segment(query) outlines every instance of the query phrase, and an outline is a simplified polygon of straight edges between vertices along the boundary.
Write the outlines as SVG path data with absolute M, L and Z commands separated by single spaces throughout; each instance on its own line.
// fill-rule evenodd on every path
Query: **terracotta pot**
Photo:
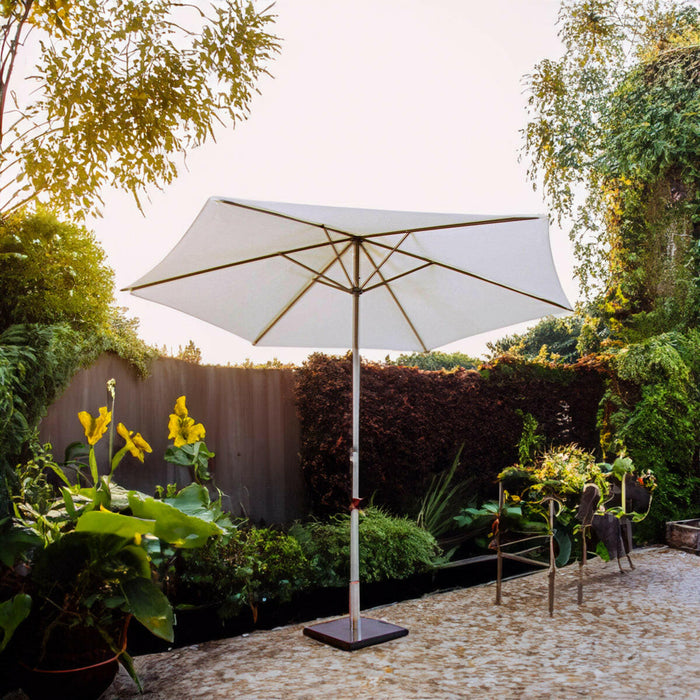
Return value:
M 45 656 L 40 663 L 35 666 L 19 659 L 21 688 L 33 700 L 54 700 L 58 698 L 71 698 L 71 700 L 92 700 L 98 698 L 111 684 L 118 670 L 119 664 L 119 656 L 126 650 L 126 630 L 131 616 L 126 620 L 118 636 L 119 652 L 115 654 L 113 650 L 107 647 L 97 631 L 93 628 L 72 628 L 70 643 L 66 645 L 65 651 L 55 651 Z
M 35 668 L 30 668 L 21 662 L 22 669 L 21 678 L 21 686 L 24 692 L 33 700 L 53 700 L 57 698 L 70 698 L 74 700 L 93 700 L 99 697 L 111 684 L 118 670 L 119 663 L 118 659 L 119 655 L 113 655 L 109 659 L 92 665 L 78 668 L 58 670 Z

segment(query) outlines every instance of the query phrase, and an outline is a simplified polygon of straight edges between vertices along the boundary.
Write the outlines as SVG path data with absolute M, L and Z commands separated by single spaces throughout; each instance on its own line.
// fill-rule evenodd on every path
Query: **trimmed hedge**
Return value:
M 471 477 L 476 499 L 494 498 L 497 473 L 516 461 L 523 421 L 518 410 L 534 415 L 548 443 L 576 443 L 588 450 L 597 450 L 596 412 L 604 391 L 602 369 L 590 360 L 567 366 L 530 362 L 511 356 L 504 356 L 476 370 L 433 371 L 363 362 L 361 379 L 360 480 L 362 494 L 394 512 L 414 514 L 433 474 L 448 468 L 461 444 L 465 445 L 456 479 Z M 298 369 L 297 404 L 301 428 L 301 463 L 314 513 L 325 514 L 346 510 L 350 499 L 351 403 L 351 356 L 338 358 L 315 353 Z

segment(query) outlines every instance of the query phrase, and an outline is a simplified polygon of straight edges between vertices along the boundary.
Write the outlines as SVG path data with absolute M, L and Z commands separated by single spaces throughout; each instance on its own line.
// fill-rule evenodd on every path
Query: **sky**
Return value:
M 526 179 L 526 162 L 518 162 L 526 120 L 524 77 L 542 58 L 556 58 L 561 52 L 555 24 L 560 0 L 330 0 L 278 0 L 273 8 L 277 18 L 274 32 L 281 38 L 281 51 L 269 67 L 272 76 L 261 79 L 247 120 L 234 128 L 218 128 L 215 140 L 191 152 L 175 183 L 151 192 L 142 214 L 129 194 L 107 192 L 102 218 L 87 222 L 106 252 L 120 290 L 152 268 L 179 240 L 210 196 L 384 209 L 491 214 L 547 214 L 543 198 Z M 249 342 L 177 311 L 119 292 L 116 302 L 140 319 L 140 336 L 149 343 L 176 352 L 191 339 L 202 350 L 204 363 L 265 362 L 274 358 L 298 364 L 310 353 L 308 349 L 253 347 Z M 578 288 L 572 277 L 572 257 L 567 234 L 553 225 L 550 233 L 555 263 L 569 300 L 576 301 Z M 482 355 L 487 341 L 527 328 L 526 324 L 452 343 L 441 350 Z M 363 352 L 365 356 L 379 361 L 388 351 Z

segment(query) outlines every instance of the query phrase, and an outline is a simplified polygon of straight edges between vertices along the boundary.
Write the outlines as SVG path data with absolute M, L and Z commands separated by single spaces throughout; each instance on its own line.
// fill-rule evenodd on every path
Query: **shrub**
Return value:
M 10 327 L 0 334 L 0 430 L 4 438 L 0 443 L 0 520 L 9 513 L 8 483 L 13 484 L 16 479 L 13 468 L 19 462 L 23 460 L 25 448 L 47 408 L 55 399 L 88 354 L 84 341 L 78 333 L 63 325 L 51 326 L 19 325 Z
M 359 524 L 360 548 L 360 577 L 363 582 L 372 582 L 407 578 L 413 575 L 430 570 L 441 551 L 432 535 L 407 518 L 393 517 L 377 507 L 370 507 L 361 512 Z M 289 531 L 299 542 L 311 566 L 312 583 L 318 587 L 347 585 L 349 577 L 350 514 L 335 515 L 329 522 L 312 522 L 305 524 L 295 524 Z
M 235 616 L 247 605 L 251 610 L 256 622 L 259 604 L 272 600 L 283 602 L 290 600 L 293 593 L 306 585 L 309 565 L 297 540 L 281 532 L 263 528 L 239 529 L 233 532 L 230 537 L 210 540 L 204 548 L 195 552 L 185 552 L 179 567 L 179 574 L 174 595 L 177 604 L 200 605 L 215 603 L 218 607 L 218 614 L 223 620 Z
M 644 538 L 658 539 L 663 536 L 665 522 L 699 516 L 700 497 L 700 331 L 690 330 L 683 334 L 674 332 L 663 334 L 629 346 L 615 356 L 617 383 L 612 383 L 606 395 L 605 410 L 601 412 L 605 436 L 611 449 L 625 448 L 640 470 L 652 469 L 658 480 L 658 487 L 649 517 L 638 529 Z
M 481 501 L 494 498 L 496 475 L 518 457 L 517 446 L 524 422 L 519 410 L 534 416 L 547 443 L 576 443 L 589 450 L 598 447 L 596 413 L 604 388 L 599 366 L 582 361 L 572 366 L 556 366 L 507 356 L 484 366 L 481 370 L 425 371 L 414 368 L 363 363 L 361 380 L 360 481 L 363 495 L 373 495 L 374 502 L 395 512 L 417 515 L 420 501 L 434 475 L 450 466 L 461 443 L 465 444 L 455 481 L 462 481 L 473 475 L 474 498 Z M 349 500 L 349 457 L 351 445 L 351 365 L 349 356 L 340 359 L 314 353 L 297 372 L 297 403 L 301 429 L 300 458 L 314 514 L 335 514 L 345 508 Z

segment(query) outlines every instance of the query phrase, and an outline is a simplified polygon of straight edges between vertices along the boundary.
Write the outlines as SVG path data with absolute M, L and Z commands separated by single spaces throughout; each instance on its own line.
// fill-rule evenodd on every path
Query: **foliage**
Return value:
M 455 518 L 455 522 L 462 532 L 468 532 L 471 537 L 487 533 L 492 536 L 497 525 L 502 530 L 507 530 L 513 532 L 541 533 L 546 531 L 546 525 L 540 521 L 532 521 L 527 519 L 523 512 L 523 507 L 521 503 L 506 503 L 500 510 L 497 501 L 488 501 L 477 508 L 473 506 L 465 507 Z
M 450 468 L 433 476 L 429 486 L 421 502 L 421 507 L 416 520 L 418 524 L 437 538 L 454 528 L 454 514 L 465 493 L 469 483 L 469 479 L 453 484 L 453 480 L 457 469 L 462 451 L 464 446 L 462 444 Z
M 174 619 L 171 605 L 153 578 L 150 554 L 152 546 L 188 549 L 199 547 L 213 536 L 223 536 L 231 523 L 210 500 L 205 488 L 193 483 L 171 498 L 158 501 L 136 491 L 127 492 L 115 483 L 112 476 L 127 453 L 140 460 L 150 447 L 143 438 L 120 423 L 116 429 L 125 444 L 112 456 L 112 433 L 115 393 L 113 380 L 109 380 L 112 408 L 103 406 L 95 417 L 84 410 L 78 415 L 89 447 L 75 443 L 71 453 L 87 454 L 87 465 L 75 459 L 64 465 L 56 464 L 46 446 L 37 448 L 33 459 L 17 468 L 19 486 L 13 496 L 13 519 L 0 535 L 1 560 L 0 582 L 9 581 L 0 592 L 2 606 L 24 593 L 31 598 L 31 611 L 16 627 L 10 650 L 31 665 L 39 665 L 45 656 L 63 648 L 70 630 L 92 628 L 113 652 L 120 654 L 120 659 L 138 684 L 130 657 L 118 646 L 117 637 L 130 614 L 157 636 L 172 641 Z M 100 471 L 94 447 L 109 432 L 110 447 L 107 468 Z M 3 645 L 7 644 L 10 626 L 4 625 Z M 47 472 L 58 480 L 56 487 L 46 479 Z M 69 478 L 70 469 L 76 472 L 74 478 Z
M 516 411 L 522 416 L 523 422 L 523 427 L 521 436 L 518 442 L 518 460 L 520 464 L 529 465 L 533 463 L 537 454 L 544 446 L 544 441 L 543 436 L 537 433 L 538 427 L 537 421 L 533 415 L 529 413 L 524 413 L 521 411 Z
M 85 355 L 84 364 L 88 364 L 102 352 L 112 351 L 130 362 L 142 376 L 146 376 L 154 353 L 137 335 L 138 321 L 125 317 L 126 308 L 114 306 L 114 291 L 113 272 L 106 264 L 106 256 L 92 234 L 83 227 L 60 221 L 45 209 L 33 213 L 25 210 L 14 213 L 0 220 L 0 332 L 15 324 L 67 325 L 82 334 Z
M 116 0 L 84 0 L 58 3 L 53 0 L 13 0 L 2 3 L 0 43 L 3 58 L 0 76 L 0 137 L 3 141 L 1 211 L 6 214 L 33 199 L 50 200 L 53 207 L 78 217 L 95 210 L 103 187 L 118 187 L 137 196 L 152 184 L 160 186 L 171 182 L 178 173 L 174 153 L 182 154 L 212 137 L 215 123 L 236 123 L 246 117 L 255 86 L 278 47 L 277 39 L 266 31 L 273 19 L 266 9 L 258 13 L 251 2 L 220 0 L 210 7 L 164 0 L 149 2 L 120 2 Z M 8 87 L 18 58 L 37 44 L 40 51 L 30 82 L 35 88 L 26 100 L 17 99 Z M 27 44 L 29 34 L 36 44 Z
M 25 658 L 39 666 L 46 653 L 54 647 L 53 638 L 62 639 L 59 633 L 62 628 L 80 625 L 98 628 L 112 649 L 118 651 L 115 633 L 123 623 L 124 615 L 115 615 L 115 610 L 131 613 L 154 634 L 173 641 L 173 621 L 172 610 L 166 598 L 151 580 L 151 571 L 145 551 L 134 543 L 133 539 L 110 533 L 72 531 L 50 544 L 35 551 L 32 562 L 32 570 L 25 589 L 32 599 L 32 610 L 25 623 L 18 628 L 16 646 L 23 652 L 33 654 Z M 122 620 L 115 627 L 115 617 Z
M 63 389 L 76 370 L 90 357 L 90 350 L 78 333 L 63 325 L 49 326 L 12 326 L 0 334 L 0 427 L 3 437 L 0 447 L 0 519 L 9 512 L 8 484 L 16 484 L 13 468 L 16 463 L 26 457 L 25 446 L 31 438 L 47 408 Z
M 403 579 L 431 569 L 440 552 L 434 537 L 410 519 L 393 517 L 379 508 L 370 507 L 360 512 L 359 534 L 362 545 L 360 549 L 360 579 L 365 582 Z M 295 523 L 290 532 L 299 542 L 311 566 L 311 583 L 320 587 L 346 585 L 349 579 L 350 514 L 335 515 L 327 522 L 314 521 L 306 524 Z
M 109 308 L 113 297 L 113 273 L 106 263 L 106 256 L 92 234 L 82 227 L 61 222 L 53 215 L 45 211 L 34 213 L 16 213 L 0 220 L 0 331 L 14 324 L 45 324 L 66 323 L 79 331 L 94 330 L 107 325 Z
M 249 358 L 246 358 L 243 362 L 232 364 L 229 363 L 225 366 L 247 369 L 296 369 L 296 365 L 293 363 L 285 363 L 275 357 L 271 360 L 268 360 L 263 363 L 259 362 L 255 362 Z
M 126 317 L 127 307 L 110 306 L 107 326 L 102 329 L 95 340 L 95 354 L 97 355 L 107 352 L 112 352 L 129 363 L 138 376 L 145 379 L 149 375 L 152 362 L 158 355 L 157 350 L 144 342 L 138 335 L 139 319 Z
M 201 349 L 196 346 L 193 340 L 190 340 L 184 349 L 180 345 L 176 357 L 176 358 L 194 364 L 200 365 L 202 362 L 202 354 Z
M 12 636 L 15 630 L 20 623 L 28 617 L 31 607 L 31 597 L 26 594 L 20 593 L 14 596 L 10 599 L 0 603 L 0 629 L 2 629 L 3 634 L 0 640 L 0 653 L 4 649 Z
M 649 538 L 661 538 L 665 521 L 686 519 L 697 516 L 700 499 L 700 332 L 692 330 L 685 334 L 669 333 L 624 348 L 615 355 L 615 364 L 619 381 L 611 384 L 606 394 L 601 417 L 606 449 L 625 448 L 641 470 L 652 469 L 660 484 L 651 514 L 640 530 Z
M 458 368 L 469 369 L 478 369 L 482 362 L 461 352 L 447 353 L 436 351 L 431 351 L 426 353 L 420 353 L 404 354 L 400 355 L 393 361 L 387 357 L 386 364 L 393 364 L 398 366 L 415 367 L 425 370 L 438 370 L 440 369 L 451 370 Z
M 530 121 L 526 130 L 526 150 L 531 159 L 531 177 L 541 179 L 548 198 L 560 216 L 573 217 L 572 231 L 583 288 L 595 294 L 600 323 L 608 328 L 611 373 L 600 411 L 601 443 L 605 450 L 625 449 L 640 467 L 653 469 L 661 485 L 652 512 L 641 530 L 648 537 L 661 537 L 664 521 L 696 515 L 699 472 L 697 336 L 700 318 L 700 154 L 696 115 L 700 107 L 700 10 L 690 1 L 568 0 L 561 7 L 560 22 L 565 51 L 560 61 L 541 61 L 530 78 Z M 586 199 L 574 207 L 577 192 Z
M 524 333 L 508 335 L 496 341 L 487 343 L 492 359 L 504 353 L 510 353 L 533 360 L 539 358 L 555 362 L 568 363 L 573 363 L 580 357 L 577 344 L 582 329 L 583 319 L 578 316 L 570 316 L 563 318 L 548 316 L 541 320 L 534 326 Z
M 550 533 L 550 501 L 554 502 L 554 520 L 552 533 L 559 549 L 556 566 L 565 565 L 571 554 L 573 536 L 580 531 L 577 514 L 582 495 L 587 487 L 594 485 L 600 500 L 594 507 L 597 515 L 612 514 L 619 518 L 626 516 L 637 522 L 644 520 L 650 511 L 636 512 L 627 510 L 626 486 L 631 474 L 649 493 L 657 487 L 656 476 L 649 470 L 635 475 L 635 466 L 629 457 L 620 454 L 612 464 L 596 461 L 594 455 L 574 445 L 564 445 L 551 448 L 542 454 L 531 465 L 515 464 L 505 470 L 498 476 L 504 487 L 504 508 L 498 513 L 494 531 L 524 533 L 531 538 Z M 615 505 L 615 489 L 621 494 L 619 506 Z
M 301 587 L 307 575 L 307 563 L 306 558 L 297 540 L 290 536 L 268 529 L 261 528 L 249 530 L 242 553 L 251 561 L 250 567 L 243 575 L 245 598 L 253 613 L 254 621 L 257 621 L 257 612 L 259 604 L 271 599 L 286 601 L 290 599 L 293 592 Z
M 581 494 L 585 485 L 592 482 L 598 485 L 602 493 L 607 493 L 607 483 L 600 467 L 597 463 L 594 456 L 574 445 L 568 445 L 546 451 L 538 462 L 529 467 L 520 464 L 515 467 L 519 472 L 524 469 L 529 472 L 533 482 L 529 490 L 534 494 L 553 494 L 563 497 L 571 495 L 577 496 Z M 505 482 L 509 473 L 507 469 L 498 477 Z
M 223 620 L 237 614 L 246 606 L 250 608 L 257 622 L 259 604 L 269 601 L 285 602 L 291 599 L 292 594 L 307 585 L 308 563 L 296 539 L 277 531 L 263 528 L 239 529 L 226 538 L 212 538 L 205 547 L 195 553 L 185 554 L 177 584 L 177 598 L 180 603 L 188 606 L 214 603 L 218 605 L 218 613 Z
M 700 13 L 691 3 L 666 0 L 564 0 L 559 17 L 560 33 L 565 49 L 561 60 L 542 60 L 527 79 L 530 94 L 528 108 L 530 120 L 525 130 L 525 150 L 530 159 L 530 175 L 534 182 L 541 182 L 550 205 L 560 217 L 572 216 L 574 223 L 571 234 L 578 260 L 577 272 L 583 289 L 590 292 L 604 288 L 617 272 L 608 263 L 608 252 L 615 244 L 621 211 L 617 193 L 628 186 L 639 191 L 640 181 L 652 187 L 669 163 L 675 163 L 679 151 L 686 150 L 690 162 L 697 138 L 692 132 L 695 120 L 684 107 L 691 109 L 695 91 L 691 70 L 682 79 L 683 100 L 670 99 L 665 78 L 654 81 L 636 94 L 632 86 L 638 71 L 659 66 L 683 47 L 697 44 Z M 645 172 L 624 172 L 624 163 L 638 163 Z M 638 251 L 622 246 L 628 259 Z M 576 207 L 577 193 L 583 193 L 585 200 Z
M 365 493 L 374 495 L 374 502 L 397 513 L 417 515 L 422 494 L 426 492 L 434 475 L 452 462 L 455 446 L 464 443 L 462 458 L 454 477 L 458 482 L 472 476 L 473 497 L 480 501 L 493 498 L 497 473 L 517 459 L 516 445 L 523 425 L 518 409 L 535 416 L 547 442 L 575 442 L 592 449 L 598 442 L 596 411 L 604 389 L 599 367 L 590 362 L 566 367 L 505 357 L 484 366 L 481 371 L 430 372 L 412 368 L 362 363 L 360 482 Z M 314 353 L 297 372 L 296 397 L 301 429 L 301 463 L 314 512 L 318 515 L 337 512 L 348 506 L 348 469 L 351 434 L 351 366 L 349 358 L 334 358 Z

